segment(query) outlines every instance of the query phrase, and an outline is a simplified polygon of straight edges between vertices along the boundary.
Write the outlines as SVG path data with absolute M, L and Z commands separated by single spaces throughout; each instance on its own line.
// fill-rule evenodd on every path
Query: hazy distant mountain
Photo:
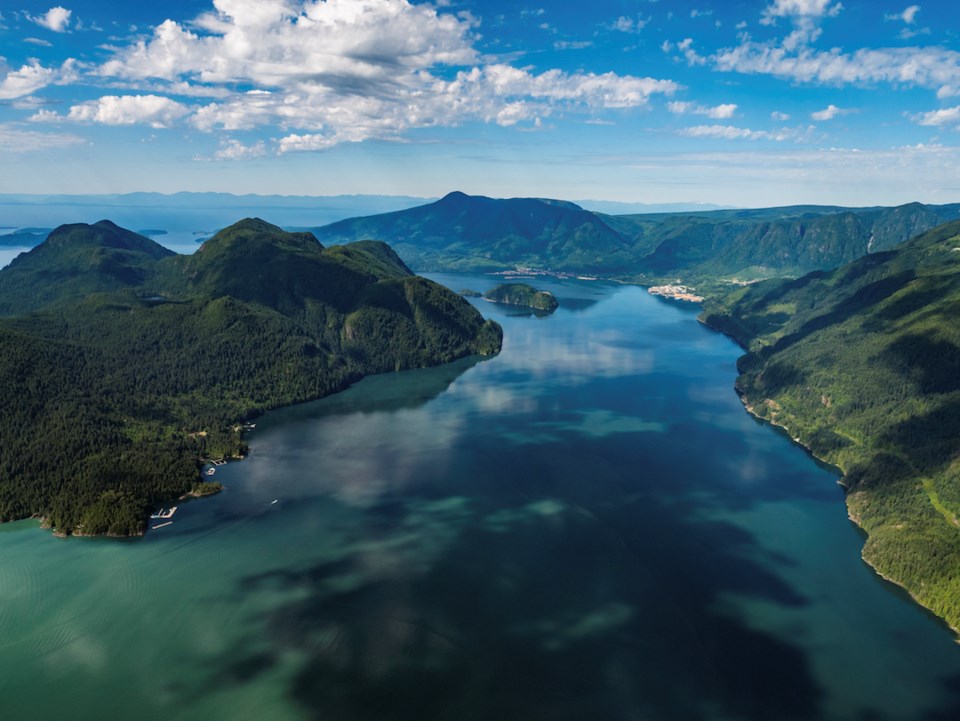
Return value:
M 135 193 L 111 195 L 42 195 L 0 194 L 0 214 L 5 224 L 13 226 L 54 226 L 62 223 L 93 222 L 106 216 L 124 227 L 161 229 L 174 232 L 195 231 L 214 231 L 235 221 L 238 216 L 270 217 L 283 227 L 308 227 L 332 222 L 346 217 L 386 212 L 410 207 L 424 203 L 430 199 L 402 196 L 358 195 L 326 196 L 238 195 L 226 193 L 202 193 L 180 192 L 172 194 L 150 193 Z
M 0 247 L 25 247 L 29 248 L 34 247 L 43 241 L 49 233 L 49 229 L 33 228 L 21 228 L 0 235 Z
M 141 531 L 148 505 L 192 490 L 200 480 L 197 458 L 230 456 L 244 451 L 235 423 L 266 409 L 321 397 L 371 373 L 434 365 L 472 354 L 490 354 L 499 351 L 502 332 L 496 323 L 484 320 L 469 302 L 442 286 L 414 275 L 388 246 L 374 241 L 325 249 L 310 233 L 288 233 L 261 220 L 247 219 L 224 229 L 190 256 L 178 256 L 149 239 L 106 222 L 58 227 L 42 245 L 19 256 L 0 276 L 0 348 L 0 521 L 41 514 L 62 532 L 131 534 Z

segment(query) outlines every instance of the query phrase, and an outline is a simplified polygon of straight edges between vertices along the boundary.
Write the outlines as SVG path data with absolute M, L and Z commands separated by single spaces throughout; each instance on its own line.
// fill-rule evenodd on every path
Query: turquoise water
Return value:
M 860 562 L 861 537 L 847 519 L 837 479 L 782 434 L 749 418 L 732 390 L 738 347 L 697 323 L 695 308 L 651 297 L 639 288 L 573 281 L 537 281 L 561 299 L 559 311 L 542 319 L 480 301 L 476 305 L 505 326 L 504 350 L 497 358 L 366 379 L 341 395 L 262 416 L 249 436 L 251 457 L 217 470 L 226 492 L 179 506 L 171 524 L 139 540 L 57 539 L 28 522 L 0 526 L 0 705 L 4 719 L 66 715 L 72 718 L 412 720 L 552 719 L 945 721 L 960 718 L 960 651 L 948 630 Z M 456 289 L 492 287 L 491 277 L 434 276 Z

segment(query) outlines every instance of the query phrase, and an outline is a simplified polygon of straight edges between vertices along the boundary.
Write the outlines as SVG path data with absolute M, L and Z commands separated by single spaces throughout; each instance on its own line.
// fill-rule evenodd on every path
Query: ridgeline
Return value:
M 934 206 L 915 203 L 894 207 L 849 208 L 830 206 L 798 206 L 774 208 L 632 215 L 609 215 L 591 212 L 567 201 L 530 198 L 497 199 L 454 192 L 435 202 L 405 210 L 341 221 L 312 230 L 323 243 L 341 243 L 370 238 L 385 240 L 416 271 L 497 271 L 523 266 L 577 274 L 586 273 L 648 285 L 683 283 L 711 293 L 728 289 L 731 282 L 800 275 L 810 271 L 831 269 L 867 254 L 890 249 L 920 233 L 960 217 L 960 204 Z

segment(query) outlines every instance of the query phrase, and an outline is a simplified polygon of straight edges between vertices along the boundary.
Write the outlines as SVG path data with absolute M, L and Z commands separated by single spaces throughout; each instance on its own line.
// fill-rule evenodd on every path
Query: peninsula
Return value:
M 108 222 L 59 226 L 45 241 L 0 271 L 0 432 L 0 521 L 40 516 L 59 533 L 127 535 L 143 533 L 150 507 L 185 494 L 203 494 L 199 458 L 233 458 L 244 452 L 239 423 L 272 408 L 319 398 L 344 388 L 368 374 L 436 365 L 469 355 L 498 353 L 503 331 L 454 292 L 412 273 L 386 243 L 365 241 L 325 249 L 311 233 L 289 233 L 259 219 L 245 219 L 219 232 L 190 256 L 177 255 L 149 239 Z

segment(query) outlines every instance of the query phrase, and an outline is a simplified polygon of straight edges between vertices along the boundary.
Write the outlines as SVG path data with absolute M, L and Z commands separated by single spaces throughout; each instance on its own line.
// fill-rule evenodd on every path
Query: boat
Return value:
M 215 468 L 208 468 L 206 471 L 206 475 L 210 476 L 214 475 L 216 471 Z

